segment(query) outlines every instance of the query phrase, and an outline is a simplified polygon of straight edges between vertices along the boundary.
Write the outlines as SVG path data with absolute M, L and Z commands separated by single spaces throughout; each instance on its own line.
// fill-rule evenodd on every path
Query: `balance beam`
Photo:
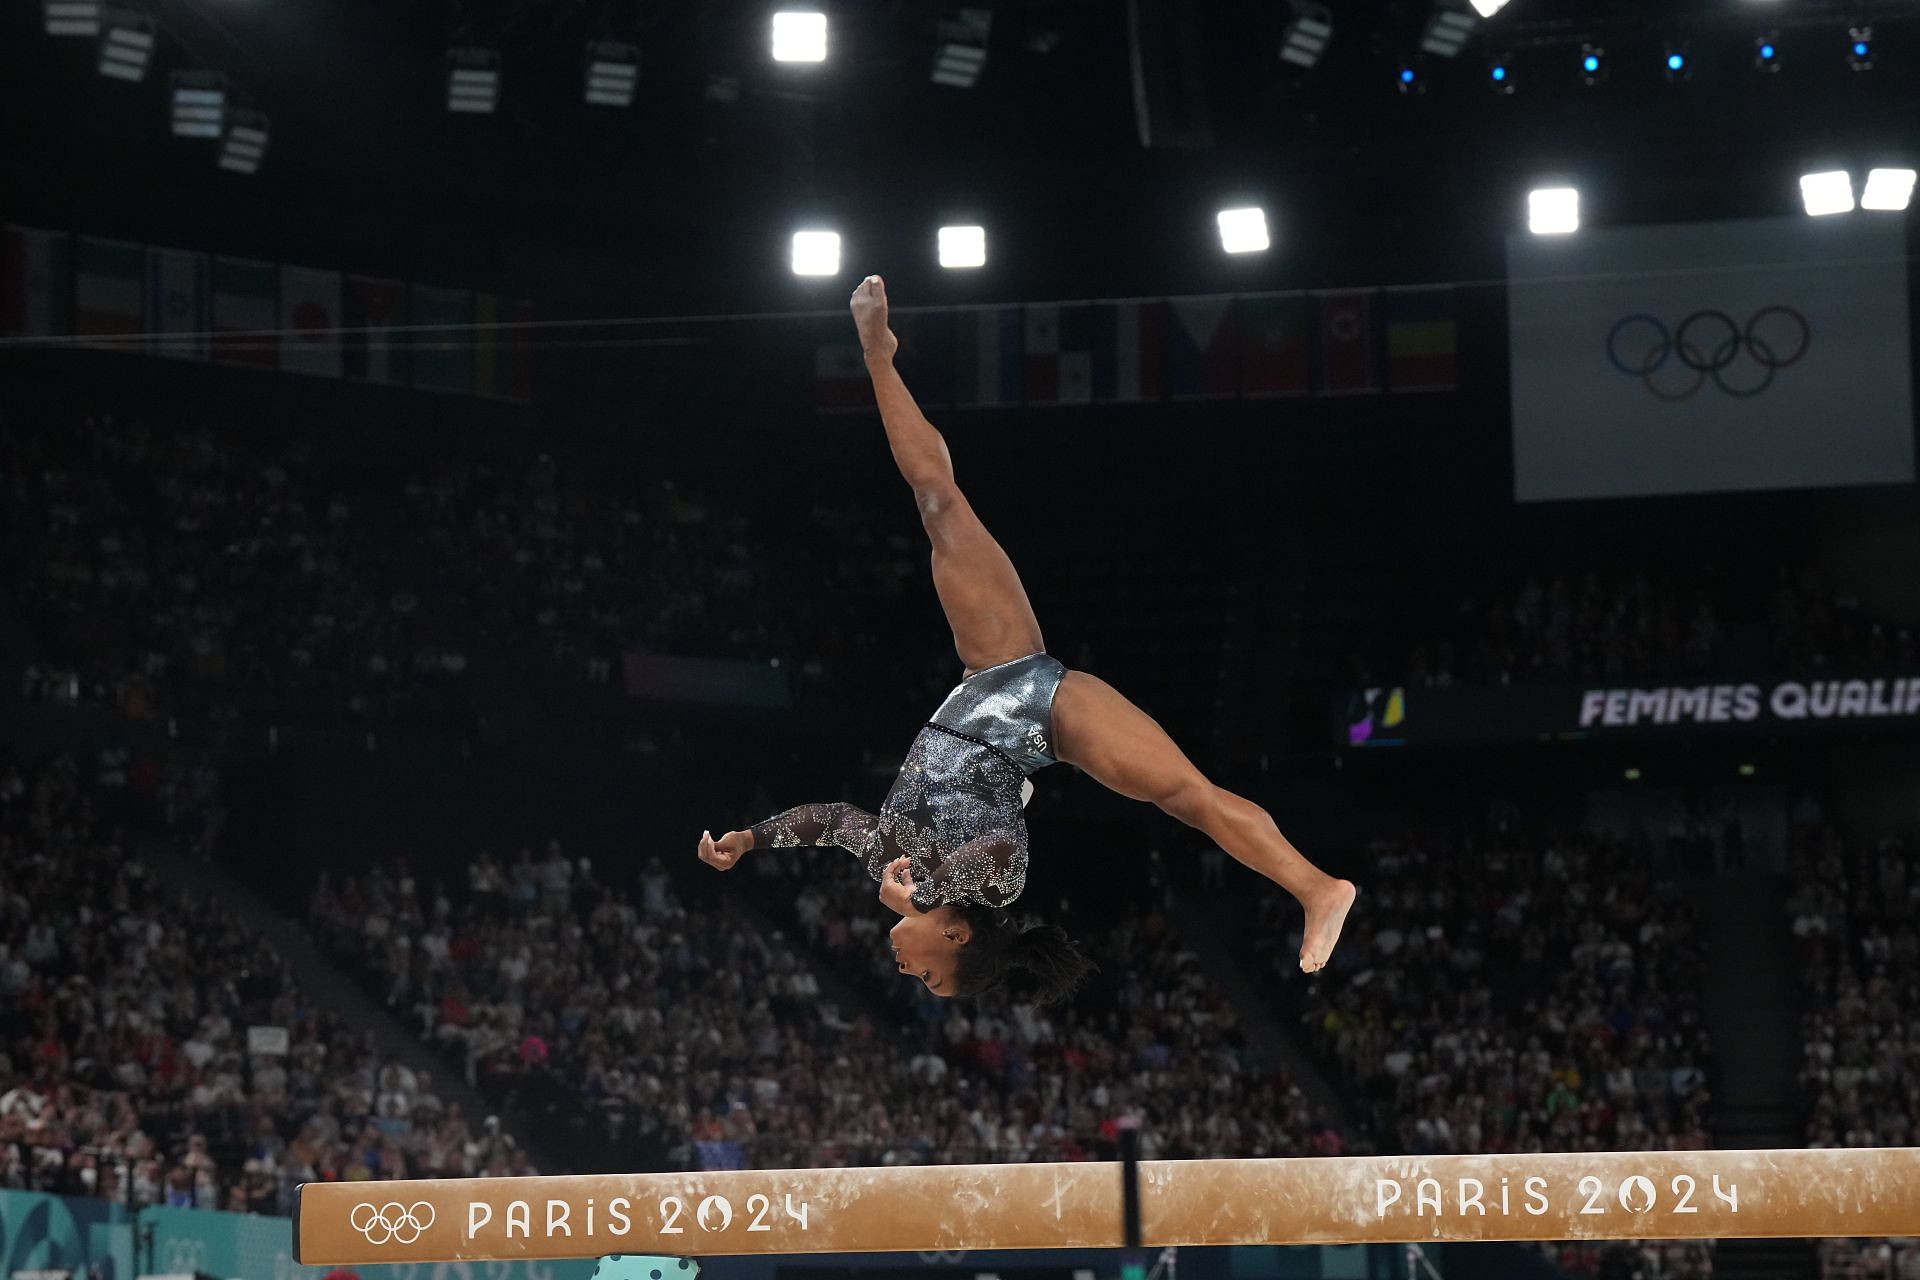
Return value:
M 1058 1163 L 542 1177 L 302 1185 L 297 1192 L 293 1229 L 295 1261 L 310 1265 L 577 1258 L 630 1253 L 693 1256 L 910 1251 L 1122 1247 L 1123 1172 L 1120 1163 Z M 1141 1232 L 1146 1246 L 1613 1239 L 1920 1235 L 1920 1148 L 1161 1161 L 1140 1163 Z

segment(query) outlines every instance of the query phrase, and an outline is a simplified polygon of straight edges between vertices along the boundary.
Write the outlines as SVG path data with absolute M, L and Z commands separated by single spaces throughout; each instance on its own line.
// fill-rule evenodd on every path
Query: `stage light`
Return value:
M 1871 70 L 1874 64 L 1872 43 L 1873 35 L 1871 26 L 1857 26 L 1849 29 L 1847 54 L 1849 64 L 1853 70 L 1862 72 Z
M 1280 57 L 1283 61 L 1309 70 L 1317 65 L 1329 44 L 1333 31 L 1332 12 L 1323 5 L 1294 1 L 1292 18 L 1284 33 Z
M 611 42 L 594 42 L 587 46 L 586 73 L 584 99 L 587 104 L 625 108 L 632 104 L 637 83 L 639 53 L 637 47 L 631 44 Z
M 156 28 L 153 20 L 147 15 L 127 10 L 108 10 L 103 13 L 103 32 L 100 45 L 98 69 L 102 76 L 133 82 L 143 81 L 150 66 L 156 40 Z
M 986 236 L 983 226 L 945 226 L 939 228 L 937 244 L 940 266 L 950 269 L 967 269 L 984 267 L 986 260 Z
M 1773 73 L 1780 71 L 1780 52 L 1776 34 L 1768 33 L 1757 38 L 1755 44 L 1755 67 L 1762 72 Z
M 1478 20 L 1471 12 L 1441 5 L 1430 15 L 1422 36 L 1421 47 L 1423 52 L 1450 58 L 1458 54 L 1474 31 Z
M 772 16 L 771 58 L 781 62 L 823 62 L 827 55 L 827 19 L 824 13 L 809 11 L 780 11 Z
M 1664 70 L 1667 80 L 1671 82 L 1680 82 L 1691 78 L 1691 63 L 1684 46 L 1668 45 L 1664 60 Z
M 44 0 L 44 18 L 46 34 L 53 36 L 98 36 L 101 26 L 101 0 Z
M 1579 192 L 1573 188 L 1534 189 L 1529 195 L 1529 230 L 1537 235 L 1569 234 L 1579 229 Z
M 1598 84 L 1606 78 L 1606 58 L 1604 48 L 1584 43 L 1579 64 L 1583 80 L 1589 87 Z
M 1848 212 L 1856 208 L 1850 174 L 1844 171 L 1828 171 L 1803 175 L 1800 181 L 1806 212 L 1811 216 L 1824 216 Z
M 1471 0 L 1472 6 L 1481 19 L 1490 18 L 1502 10 L 1509 0 Z
M 1515 91 L 1516 83 L 1510 58 L 1503 56 L 1493 59 L 1488 68 L 1488 83 L 1492 90 L 1499 95 L 1510 95 Z
M 937 42 L 931 78 L 933 83 L 956 88 L 972 88 L 978 81 L 987 60 L 992 17 L 991 10 L 983 7 L 962 8 L 955 17 L 941 21 L 937 28 Z
M 269 136 L 269 118 L 257 111 L 237 109 L 230 112 L 218 162 L 220 169 L 243 174 L 256 173 L 263 160 Z
M 1916 181 L 1916 171 L 1908 168 L 1876 168 L 1869 172 L 1860 203 L 1861 208 L 1868 210 L 1905 211 L 1909 206 Z
M 836 276 L 840 270 L 841 239 L 837 232 L 823 230 L 796 231 L 792 238 L 792 271 L 799 276 Z
M 176 137 L 219 138 L 224 130 L 227 92 L 224 77 L 212 71 L 184 71 L 171 76 L 172 132 Z
M 497 51 L 477 48 L 455 48 L 448 53 L 448 108 L 450 112 L 468 114 L 491 114 L 496 108 L 500 89 L 501 59 Z
M 1269 248 L 1270 240 L 1264 210 L 1256 207 L 1221 210 L 1216 217 L 1224 251 L 1230 254 L 1261 252 Z

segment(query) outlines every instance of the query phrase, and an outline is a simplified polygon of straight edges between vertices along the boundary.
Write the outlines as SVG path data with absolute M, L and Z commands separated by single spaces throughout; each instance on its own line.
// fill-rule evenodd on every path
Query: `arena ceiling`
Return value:
M 1205 146 L 1145 149 L 1137 125 L 1126 3 L 1062 0 L 995 4 L 986 72 L 970 91 L 930 83 L 936 25 L 957 7 L 917 0 L 829 2 L 832 54 L 822 66 L 774 65 L 765 52 L 769 3 L 610 4 L 576 0 L 148 0 L 162 36 L 153 72 L 138 86 L 100 78 L 90 42 L 46 36 L 38 3 L 15 3 L 0 20 L 0 102 L 7 156 L 2 213 L 15 220 L 417 275 L 423 271 L 538 292 L 557 274 L 591 279 L 615 305 L 641 310 L 776 309 L 814 305 L 833 292 L 785 276 L 786 233 L 803 222 L 833 224 L 847 236 L 850 274 L 873 266 L 948 301 L 1458 278 L 1497 274 L 1500 237 L 1516 225 L 1528 185 L 1559 176 L 1580 183 L 1595 223 L 1795 212 L 1797 175 L 1810 165 L 1920 162 L 1920 5 L 1903 0 L 1690 0 L 1661 4 L 1513 0 L 1452 60 L 1417 55 L 1429 0 L 1352 0 L 1334 6 L 1335 39 L 1317 69 L 1286 68 L 1276 55 L 1291 11 L 1285 3 L 1184 5 L 1198 73 L 1186 105 L 1205 117 Z M 171 138 L 166 111 L 170 72 L 213 68 L 273 122 L 267 165 L 251 178 L 218 172 L 208 144 Z M 467 44 L 501 51 L 501 105 L 492 116 L 450 116 L 445 107 L 446 51 Z M 631 108 L 588 107 L 580 98 L 585 43 L 610 37 L 641 49 L 640 89 Z M 1273 210 L 1277 250 L 1255 262 L 1223 260 L 1211 227 L 1215 209 L 1245 199 Z M 934 228 L 960 218 L 989 227 L 991 268 L 968 279 L 944 276 L 930 263 Z M 1850 26 L 1874 26 L 1875 69 L 1854 72 L 1843 55 Z M 1609 76 L 1588 87 L 1575 66 L 1583 42 L 1607 49 Z M 1777 75 L 1753 67 L 1754 39 L 1777 31 L 1783 60 Z M 1493 93 L 1485 76 L 1492 57 L 1511 59 L 1513 94 Z M 1669 44 L 1687 50 L 1691 77 L 1674 83 L 1661 67 Z M 1425 92 L 1400 93 L 1395 72 L 1411 58 Z

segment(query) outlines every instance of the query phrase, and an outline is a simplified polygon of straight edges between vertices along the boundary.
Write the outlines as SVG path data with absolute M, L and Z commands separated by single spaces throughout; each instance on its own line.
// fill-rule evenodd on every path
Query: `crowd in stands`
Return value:
M 671 1168 L 1088 1159 L 1113 1153 L 1117 1125 L 1140 1116 L 1153 1150 L 1166 1155 L 1275 1155 L 1338 1151 L 1339 1139 L 1284 1076 L 1249 1065 L 1232 1009 L 1151 910 L 1117 921 L 1089 941 L 1106 974 L 1098 992 L 1066 1009 L 1042 1010 L 1011 996 L 953 1003 L 924 994 L 904 1010 L 892 998 L 906 987 L 888 965 L 874 888 L 851 858 L 830 850 L 754 854 L 712 907 L 688 906 L 658 860 L 623 884 L 554 849 L 474 862 L 465 887 L 425 886 L 398 863 L 314 892 L 313 921 L 384 986 L 386 999 L 481 1083 L 533 1095 L 563 1093 L 614 1145 Z M 782 899 L 794 908 L 789 919 L 767 917 Z M 823 971 L 844 999 L 824 996 Z
M 445 460 L 433 467 L 372 469 L 284 437 L 246 438 L 168 419 L 43 419 L 16 409 L 0 431 L 0 486 L 11 498 L 1 519 L 10 583 L 39 643 L 20 685 L 30 700 L 114 704 L 135 717 L 201 721 L 219 718 L 355 728 L 461 726 L 473 715 L 469 687 L 478 664 L 606 686 L 619 683 L 621 653 L 640 649 L 791 663 L 799 697 L 899 664 L 874 619 L 926 570 L 917 547 L 870 506 L 821 496 L 779 514 L 811 524 L 819 538 L 780 537 L 682 487 L 656 481 L 625 494 L 606 476 L 567 475 L 546 455 L 519 469 Z
M 1295 992 L 1293 1012 L 1308 1040 L 1346 1085 L 1370 1140 L 1381 1150 L 1426 1154 L 1707 1148 L 1711 1058 L 1695 985 L 1704 959 L 1692 914 L 1671 881 L 1657 875 L 1654 845 L 1583 834 L 1527 837 L 1503 827 L 1474 841 L 1454 843 L 1410 836 L 1372 846 L 1363 866 L 1368 909 L 1351 924 L 1326 978 L 1304 999 L 1298 982 L 1287 983 L 1299 937 L 1298 908 L 1277 890 L 1261 896 L 1249 957 L 1275 993 Z M 1659 1275 L 1695 1275 L 1710 1264 L 1704 1245 L 1660 1245 Z M 1562 1266 L 1599 1265 L 1603 1251 L 1573 1250 Z
M 1802 1084 L 1808 1108 L 1806 1142 L 1809 1147 L 1913 1146 L 1920 1109 L 1920 976 L 1920 877 L 1913 838 L 1890 837 L 1864 842 L 1846 842 L 1828 827 L 1803 828 L 1794 859 L 1794 891 L 1789 903 L 1790 924 L 1800 955 L 1804 999 Z M 1823 1240 L 1823 1273 L 1830 1280 L 1900 1280 L 1920 1272 L 1920 1237 L 1887 1241 Z
M 216 900 L 171 883 L 145 857 L 159 835 L 110 753 L 93 779 L 69 758 L 35 768 L 9 763 L 0 768 L 0 1140 L 0 1185 L 97 1196 L 136 1206 L 164 1203 L 285 1214 L 298 1181 L 521 1172 L 526 1168 L 498 1127 L 471 1128 L 457 1106 L 441 1100 L 429 1075 L 382 1057 L 304 996 L 266 938 L 233 922 Z
M 1783 672 L 1871 672 L 1912 665 L 1917 652 L 1913 629 L 1882 622 L 1870 614 L 1855 595 L 1836 589 L 1814 570 L 1781 568 L 1770 591 L 1735 593 L 1710 576 L 1692 580 L 1643 574 L 1533 577 L 1512 593 L 1461 601 L 1444 628 L 1376 661 L 1355 657 L 1359 677 L 1432 688 L 1566 681 L 1715 677 Z M 1355 655 L 1374 651 L 1367 637 L 1357 637 Z

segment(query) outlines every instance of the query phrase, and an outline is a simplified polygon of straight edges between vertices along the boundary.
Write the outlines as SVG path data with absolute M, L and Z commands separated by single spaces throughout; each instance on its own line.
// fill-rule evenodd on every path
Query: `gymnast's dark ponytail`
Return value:
M 971 930 L 968 942 L 960 949 L 956 969 L 956 992 L 965 998 L 1003 989 L 1047 1007 L 1066 1001 L 1096 969 L 1061 926 L 1048 924 L 1023 925 L 1003 910 L 977 905 L 956 906 Z

